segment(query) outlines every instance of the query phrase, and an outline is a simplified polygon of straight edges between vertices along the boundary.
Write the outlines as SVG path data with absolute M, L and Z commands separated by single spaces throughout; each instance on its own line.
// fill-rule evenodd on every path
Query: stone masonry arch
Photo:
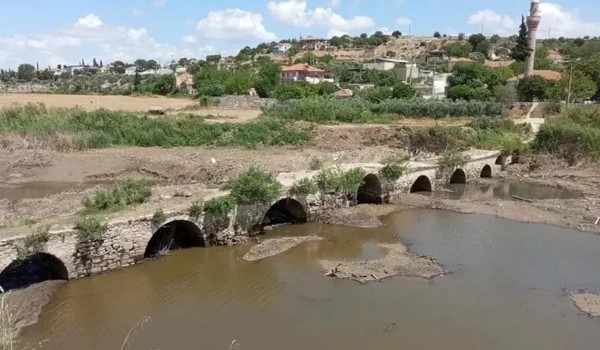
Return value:
M 383 193 L 382 184 L 378 176 L 374 174 L 368 174 L 363 180 L 363 184 L 359 188 L 357 192 L 357 204 L 383 204 Z
M 481 178 L 490 178 L 492 177 L 493 171 L 492 166 L 491 166 L 488 164 L 486 164 L 482 169 L 480 175 Z
M 37 283 L 52 280 L 69 280 L 69 275 L 65 264 L 58 258 L 51 254 L 42 252 L 31 255 L 25 258 L 18 258 L 11 262 L 0 274 L 0 285 L 5 291 L 24 288 Z
M 283 198 L 275 203 L 268 209 L 263 218 L 261 225 L 263 227 L 287 223 L 295 224 L 308 222 L 308 215 L 304 205 L 297 200 L 292 198 Z
M 162 225 L 153 235 L 146 247 L 144 255 L 145 258 L 151 258 L 171 250 L 186 249 L 196 247 L 205 247 L 206 245 L 205 239 L 200 228 L 193 222 L 185 220 L 173 220 Z
M 413 184 L 410 190 L 411 193 L 424 192 L 431 192 L 432 190 L 432 185 L 431 181 L 428 176 L 423 175 L 419 177 L 418 177 L 414 183 Z
M 450 184 L 466 184 L 467 180 L 467 176 L 464 170 L 459 168 L 455 170 L 450 179 Z

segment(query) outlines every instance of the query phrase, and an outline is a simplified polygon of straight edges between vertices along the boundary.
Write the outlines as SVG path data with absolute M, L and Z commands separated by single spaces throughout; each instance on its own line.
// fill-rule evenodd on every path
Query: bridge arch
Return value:
M 262 221 L 261 227 L 269 226 L 286 223 L 296 224 L 308 222 L 308 214 L 303 204 L 292 198 L 283 198 L 272 205 L 265 214 Z
M 69 280 L 69 275 L 65 264 L 58 258 L 52 254 L 44 253 L 36 253 L 25 258 L 13 260 L 0 274 L 0 286 L 6 291 L 28 287 L 28 286 L 50 280 Z
M 492 176 L 492 167 L 488 164 L 486 164 L 483 168 L 480 174 L 480 177 L 483 178 L 491 178 Z
M 504 166 L 504 164 L 506 157 L 502 155 L 501 155 L 499 156 L 498 156 L 495 162 L 495 165 L 499 165 Z
M 424 192 L 431 192 L 432 190 L 432 184 L 430 180 L 427 176 L 423 175 L 419 177 L 418 177 L 416 181 L 413 184 L 410 191 L 411 193 Z
M 185 220 L 173 220 L 162 225 L 153 235 L 147 245 L 144 256 L 146 258 L 151 258 L 171 250 L 185 249 L 195 247 L 203 247 L 207 245 L 201 230 L 195 223 Z
M 383 193 L 382 184 L 378 176 L 373 174 L 368 174 L 363 180 L 363 184 L 358 188 L 357 195 L 357 204 L 383 204 L 383 199 L 382 197 Z
M 450 179 L 450 184 L 466 184 L 467 180 L 467 176 L 464 170 L 459 168 L 455 170 Z

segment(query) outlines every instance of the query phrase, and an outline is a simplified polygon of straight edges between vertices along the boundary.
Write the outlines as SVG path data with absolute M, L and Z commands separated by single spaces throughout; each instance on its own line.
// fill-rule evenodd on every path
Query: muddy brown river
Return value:
M 290 235 L 321 235 L 326 240 L 305 243 L 283 254 L 255 263 L 240 260 L 250 247 L 194 249 L 176 252 L 165 258 L 120 271 L 67 283 L 60 286 L 44 309 L 37 324 L 24 329 L 21 336 L 27 346 L 43 342 L 42 349 L 119 349 L 131 326 L 146 316 L 151 317 L 144 327 L 133 330 L 127 349 L 228 349 L 234 339 L 242 350 L 286 349 L 291 350 L 322 349 L 545 349 L 598 349 L 600 321 L 580 315 L 562 293 L 563 288 L 600 290 L 600 237 L 556 227 L 510 221 L 488 216 L 459 214 L 445 211 L 412 210 L 394 213 L 382 219 L 387 226 L 375 229 L 359 229 L 316 224 L 282 227 L 268 233 L 270 237 Z M 413 253 L 433 256 L 454 273 L 430 280 L 402 277 L 365 285 L 350 281 L 324 277 L 318 263 L 319 259 L 373 259 L 382 256 L 381 243 L 405 242 Z

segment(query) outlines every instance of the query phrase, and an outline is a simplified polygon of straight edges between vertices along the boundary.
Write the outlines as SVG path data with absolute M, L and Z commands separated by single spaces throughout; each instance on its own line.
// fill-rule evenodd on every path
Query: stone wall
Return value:
M 261 109 L 269 106 L 273 104 L 277 100 L 266 98 L 261 98 L 257 96 L 243 95 L 226 95 L 218 98 L 218 103 L 217 107 L 224 109 Z
M 51 232 L 50 239 L 45 245 L 45 253 L 60 259 L 68 274 L 69 279 L 79 278 L 126 267 L 144 261 L 147 247 L 160 227 L 154 227 L 150 215 L 122 221 L 109 222 L 107 232 L 101 240 L 90 242 L 81 242 L 75 230 L 66 230 Z M 198 218 L 192 218 L 181 212 L 167 212 L 168 219 L 161 227 L 174 222 L 185 222 L 192 225 L 197 230 L 204 245 L 223 245 L 234 244 L 244 241 L 247 237 L 260 232 L 264 216 L 271 207 L 270 205 L 237 207 L 230 215 L 218 216 L 205 213 Z M 316 221 L 324 213 L 333 209 L 349 207 L 354 204 L 354 199 L 339 193 L 314 194 L 304 198 L 291 198 L 297 208 L 301 207 L 304 211 L 301 216 L 308 221 Z M 419 163 L 410 169 L 406 175 L 390 186 L 382 186 L 381 192 L 384 199 L 394 195 L 410 192 L 412 185 L 420 178 L 426 177 L 431 185 L 431 191 L 449 180 L 441 178 L 435 165 Z M 486 166 L 492 168 L 492 177 L 501 169 L 502 164 L 495 164 L 500 152 L 495 152 L 473 159 L 464 168 L 468 180 L 480 177 L 482 169 Z M 22 246 L 25 236 L 18 236 L 0 240 L 0 272 L 17 259 L 17 247 Z M 376 176 L 381 165 L 370 164 L 362 166 L 367 173 Z

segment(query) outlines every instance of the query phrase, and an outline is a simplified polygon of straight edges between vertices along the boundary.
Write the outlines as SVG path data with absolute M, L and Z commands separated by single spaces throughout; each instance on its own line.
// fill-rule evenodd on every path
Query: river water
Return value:
M 136 328 L 129 338 L 129 349 L 227 349 L 234 339 L 242 350 L 286 349 L 291 350 L 322 349 L 529 349 L 598 349 L 600 321 L 581 316 L 562 293 L 563 288 L 577 290 L 581 288 L 600 289 L 600 237 L 556 227 L 515 222 L 488 216 L 468 215 L 442 211 L 412 210 L 394 213 L 384 218 L 385 228 L 360 229 L 313 224 L 278 228 L 267 235 L 322 235 L 326 241 L 306 243 L 278 256 L 256 263 L 240 260 L 249 247 L 194 249 L 177 252 L 159 261 L 152 261 L 129 269 L 62 284 L 41 315 L 39 323 L 23 330 L 22 335 L 28 345 L 43 342 L 42 349 L 119 349 L 131 326 L 146 316 L 151 318 L 142 328 Z M 325 277 L 318 264 L 319 259 L 374 259 L 384 254 L 377 242 L 406 242 L 414 253 L 435 256 L 452 274 L 430 280 L 402 277 L 367 285 Z

